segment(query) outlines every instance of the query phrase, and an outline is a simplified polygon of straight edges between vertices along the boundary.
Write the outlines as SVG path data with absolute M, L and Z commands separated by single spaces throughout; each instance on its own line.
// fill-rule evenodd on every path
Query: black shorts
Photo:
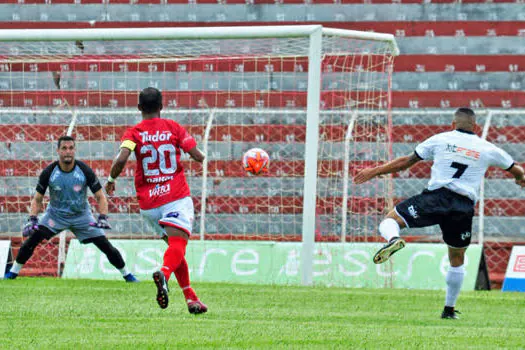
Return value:
M 433 191 L 425 190 L 420 194 L 407 199 L 400 203 L 395 207 L 396 213 L 402 217 L 408 227 L 413 228 L 439 225 L 441 229 L 445 243 L 451 247 L 462 248 L 466 247 L 470 244 L 471 240 L 472 223 L 474 214 L 474 202 L 467 197 L 452 191 L 445 188 L 441 188 Z

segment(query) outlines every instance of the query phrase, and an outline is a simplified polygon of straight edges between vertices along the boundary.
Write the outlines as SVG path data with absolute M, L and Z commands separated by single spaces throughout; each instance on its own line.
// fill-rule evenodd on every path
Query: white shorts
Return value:
M 193 202 L 191 197 L 184 197 L 184 198 L 168 203 L 157 208 L 146 210 L 139 210 L 145 219 L 153 228 L 157 234 L 162 235 L 166 234 L 164 227 L 169 226 L 174 227 L 183 231 L 191 236 L 194 219 L 194 209 Z

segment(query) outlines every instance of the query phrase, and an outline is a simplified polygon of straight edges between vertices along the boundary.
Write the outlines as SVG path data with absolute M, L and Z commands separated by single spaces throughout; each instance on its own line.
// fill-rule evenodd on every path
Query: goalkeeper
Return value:
M 100 184 L 94 172 L 88 165 L 75 159 L 75 139 L 69 136 L 59 137 L 57 153 L 60 160 L 54 162 L 44 169 L 40 175 L 36 189 L 36 193 L 31 202 L 30 215 L 29 221 L 23 229 L 23 237 L 30 237 L 25 240 L 10 271 L 5 275 L 5 279 L 15 279 L 23 266 L 30 258 L 38 244 L 44 240 L 48 240 L 60 232 L 67 229 L 73 232 L 82 244 L 92 243 L 106 255 L 110 263 L 121 272 L 126 282 L 138 282 L 134 275 L 127 270 L 123 259 L 119 251 L 108 241 L 103 230 L 111 228 L 107 220 L 108 204 Z M 87 199 L 87 186 L 92 191 L 98 204 L 100 214 L 96 222 L 92 214 Z M 37 214 L 42 211 L 44 195 L 48 186 L 50 191 L 50 201 L 44 216 L 38 221 Z

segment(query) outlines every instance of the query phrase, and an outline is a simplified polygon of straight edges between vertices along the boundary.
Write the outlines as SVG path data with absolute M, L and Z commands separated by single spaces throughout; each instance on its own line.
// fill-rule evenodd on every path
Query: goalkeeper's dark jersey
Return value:
M 58 160 L 54 162 L 44 169 L 39 178 L 36 191 L 44 195 L 47 189 L 49 186 L 50 200 L 47 210 L 55 214 L 66 216 L 76 216 L 90 210 L 87 200 L 87 186 L 94 193 L 100 190 L 101 186 L 96 175 L 90 167 L 81 161 L 75 160 L 75 165 L 72 171 L 66 173 L 60 169 Z

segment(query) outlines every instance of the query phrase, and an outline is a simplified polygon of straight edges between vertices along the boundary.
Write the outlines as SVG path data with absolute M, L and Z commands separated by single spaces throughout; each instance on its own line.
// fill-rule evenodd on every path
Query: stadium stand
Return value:
M 0 0 L 0 28 L 95 28 L 177 26 L 181 27 L 319 23 L 331 27 L 392 33 L 396 36 L 402 55 L 396 59 L 393 81 L 393 107 L 397 109 L 435 109 L 468 106 L 475 108 L 525 108 L 525 8 L 520 0 L 477 1 L 377 0 L 303 0 L 128 0 Z M 251 230 L 246 225 L 235 227 L 239 206 L 248 208 L 244 215 L 269 215 L 256 203 L 267 199 L 259 191 L 281 188 L 284 180 L 297 197 L 301 195 L 302 181 L 284 178 L 283 171 L 288 167 L 302 168 L 301 161 L 293 165 L 274 162 L 269 178 L 260 178 L 260 188 L 232 193 L 230 189 L 238 185 L 242 170 L 238 165 L 221 159 L 221 154 L 240 153 L 241 149 L 231 151 L 221 144 L 224 134 L 247 144 L 256 142 L 256 135 L 263 135 L 269 143 L 261 145 L 270 152 L 275 149 L 292 154 L 294 150 L 281 146 L 291 132 L 298 141 L 304 140 L 305 130 L 304 121 L 289 126 L 284 120 L 273 119 L 271 133 L 267 127 L 240 126 L 235 129 L 221 128 L 220 120 L 226 116 L 217 115 L 218 125 L 212 129 L 210 172 L 222 171 L 226 179 L 219 183 L 209 182 L 210 220 L 206 227 L 207 233 L 225 235 Z M 0 195 L 0 232 L 19 232 L 35 182 L 27 173 L 37 174 L 50 159 L 54 147 L 47 140 L 57 138 L 61 132 L 55 125 L 61 123 L 53 118 L 39 120 L 39 128 L 24 127 L 35 122 L 24 115 L 1 115 L 0 120 L 0 180 L 2 191 Z M 56 69 L 50 65 L 38 67 L 34 81 L 20 79 L 18 74 L 29 69 L 21 65 L 4 75 L 0 64 L 0 105 L 8 107 L 35 107 L 52 106 L 54 99 L 64 96 L 87 100 L 88 105 L 108 106 L 116 100 L 119 107 L 136 105 L 136 92 L 144 83 L 139 80 L 123 82 L 124 72 L 112 73 L 110 79 L 102 79 L 112 69 L 100 66 L 97 72 L 85 72 L 84 79 L 76 79 L 74 75 L 64 75 L 63 79 L 70 82 L 69 90 L 58 93 L 49 80 L 38 78 Z M 513 241 L 525 241 L 525 195 L 505 185 L 506 174 L 493 169 L 488 176 L 485 231 L 496 232 Z M 113 125 L 93 125 L 80 116 L 76 134 L 83 137 L 78 146 L 78 158 L 97 152 L 97 160 L 90 163 L 100 176 L 107 176 L 114 150 L 114 140 L 118 140 L 124 129 Z M 449 130 L 450 114 L 437 115 L 395 116 L 393 120 L 394 155 L 403 155 L 412 151 L 416 143 L 437 132 Z M 524 161 L 525 115 L 507 116 L 501 113 L 489 131 L 488 140 L 501 144 L 520 163 Z M 121 220 L 112 233 L 126 236 L 142 232 L 143 226 L 133 194 L 132 179 L 124 179 L 116 198 L 111 204 L 112 220 L 119 222 L 118 215 L 132 215 L 137 220 Z M 305 91 L 288 85 L 285 68 L 275 73 L 274 91 L 263 93 L 251 100 L 234 91 L 228 97 L 248 107 L 262 96 L 276 106 L 305 104 Z M 206 78 L 206 72 L 197 64 L 187 69 L 194 79 L 186 81 L 186 92 L 181 89 L 181 78 L 165 83 L 171 92 L 165 93 L 166 100 L 176 99 L 181 108 L 197 108 L 204 87 L 190 85 Z M 397 175 L 394 181 L 395 201 L 411 196 L 424 187 L 429 173 L 429 164 L 419 164 L 411 170 Z M 492 282 L 495 287 L 501 283 L 511 244 L 498 242 L 487 257 Z M 243 82 L 241 78 L 222 75 L 220 67 L 214 74 L 218 90 Z M 198 177 L 202 169 L 193 163 L 188 170 L 193 196 L 200 197 Z M 300 214 L 301 204 L 285 205 L 276 197 L 275 203 L 283 216 Z M 300 233 L 301 226 L 291 219 L 282 234 L 292 240 Z M 362 200 L 356 206 L 363 213 L 381 214 L 382 209 Z M 29 273 L 52 273 L 57 261 L 51 261 L 39 270 L 25 270 Z M 86 48 L 85 55 L 95 55 L 108 49 L 102 46 Z M 102 91 L 119 87 L 119 93 L 90 93 L 90 87 Z M 362 159 L 353 159 L 354 163 L 373 162 L 373 155 L 363 155 Z M 329 107 L 334 96 L 326 92 L 322 98 Z M 437 233 L 436 227 L 418 231 L 431 236 Z M 192 126 L 191 133 L 202 135 L 202 126 Z M 325 124 L 332 134 L 345 132 Z M 225 102 L 225 98 L 211 103 L 221 107 Z M 15 187 L 23 189 L 27 196 L 21 197 Z M 132 49 L 122 48 L 127 55 L 133 55 Z M 249 86 L 248 89 L 261 90 L 261 86 Z M 43 153 L 30 153 L 31 149 L 40 149 Z M 162 80 L 161 73 L 152 79 Z M 30 155 L 20 160 L 19 154 Z M 89 86 L 89 80 L 99 83 Z

